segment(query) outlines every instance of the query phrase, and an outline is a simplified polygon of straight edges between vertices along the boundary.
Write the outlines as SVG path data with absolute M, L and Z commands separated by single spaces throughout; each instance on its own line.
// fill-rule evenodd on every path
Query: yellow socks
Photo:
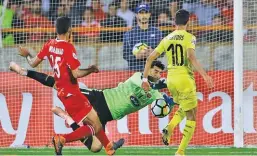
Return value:
M 184 111 L 182 109 L 178 109 L 175 113 L 172 119 L 167 126 L 169 128 L 167 129 L 169 133 L 173 131 L 176 126 L 183 120 L 186 115 Z
M 196 121 L 192 121 L 188 120 L 187 119 L 185 127 L 183 131 L 183 136 L 182 140 L 178 149 L 178 151 L 185 151 L 185 150 L 189 143 L 194 133 L 196 125 Z

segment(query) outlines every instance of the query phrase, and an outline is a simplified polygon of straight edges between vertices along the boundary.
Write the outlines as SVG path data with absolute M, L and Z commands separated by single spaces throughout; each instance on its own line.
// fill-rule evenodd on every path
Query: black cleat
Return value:
M 125 142 L 125 140 L 126 139 L 122 138 L 120 139 L 116 142 L 113 142 L 113 149 L 116 150 L 121 147 L 122 147 Z
M 166 128 L 162 130 L 162 140 L 164 144 L 168 146 L 169 144 L 168 138 L 169 139 L 170 138 L 168 132 L 168 130 Z

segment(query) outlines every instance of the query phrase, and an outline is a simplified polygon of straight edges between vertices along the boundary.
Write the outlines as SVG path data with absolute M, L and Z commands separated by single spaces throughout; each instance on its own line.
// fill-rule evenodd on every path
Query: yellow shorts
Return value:
M 179 106 L 183 111 L 187 111 L 197 107 L 197 101 L 196 86 L 194 78 L 189 75 L 177 75 L 177 76 L 173 74 L 172 76 L 170 75 L 168 75 L 167 80 L 167 86 L 169 90 L 173 97 L 174 102 L 180 105 Z

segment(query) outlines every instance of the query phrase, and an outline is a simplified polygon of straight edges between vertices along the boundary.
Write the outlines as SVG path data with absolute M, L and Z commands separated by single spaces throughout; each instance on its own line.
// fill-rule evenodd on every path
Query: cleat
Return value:
M 185 156 L 184 151 L 182 150 L 178 150 L 175 154 L 175 156 Z
M 116 142 L 110 142 L 105 149 L 107 155 L 114 155 L 117 149 L 121 147 L 122 147 L 123 143 L 124 145 L 125 139 L 122 138 L 120 139 Z
M 17 64 L 14 62 L 10 62 L 9 67 L 10 70 L 17 73 L 17 74 L 24 75 L 22 76 L 26 75 L 26 69 L 22 68 Z
M 167 125 L 162 131 L 162 140 L 164 144 L 168 146 L 170 143 L 171 133 L 169 133 Z
M 65 138 L 61 136 L 55 136 L 52 138 L 52 142 L 54 146 L 55 150 L 55 154 L 58 155 L 62 155 L 62 149 L 65 143 Z
M 113 149 L 116 150 L 121 147 L 122 147 L 125 142 L 125 140 L 126 139 L 122 138 L 120 139 L 116 142 L 113 143 Z
M 105 150 L 106 154 L 110 156 L 115 154 L 115 150 L 113 148 L 113 144 L 115 143 L 111 142 L 106 146 Z

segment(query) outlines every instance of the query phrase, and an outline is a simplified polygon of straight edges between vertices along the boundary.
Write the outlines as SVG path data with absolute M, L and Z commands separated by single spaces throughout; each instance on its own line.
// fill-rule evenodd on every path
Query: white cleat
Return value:
M 23 75 L 26 75 L 26 71 L 27 73 L 26 69 L 22 68 L 17 64 L 14 62 L 10 62 L 9 67 L 10 70 L 17 73 L 17 74 L 25 76 Z

